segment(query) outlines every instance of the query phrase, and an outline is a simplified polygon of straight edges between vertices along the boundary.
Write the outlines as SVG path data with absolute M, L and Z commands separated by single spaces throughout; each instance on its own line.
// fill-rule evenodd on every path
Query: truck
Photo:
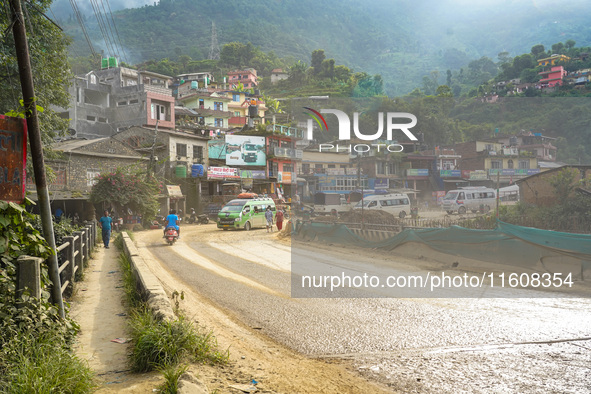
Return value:
M 257 146 L 249 141 L 246 141 L 246 142 L 242 144 L 240 150 L 242 159 L 245 163 L 249 163 L 257 162 L 257 152 L 258 154 Z

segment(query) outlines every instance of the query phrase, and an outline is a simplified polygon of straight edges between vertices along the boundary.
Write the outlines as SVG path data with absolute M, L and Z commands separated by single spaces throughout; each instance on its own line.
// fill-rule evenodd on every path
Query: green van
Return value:
M 232 200 L 225 205 L 218 214 L 217 227 L 227 231 L 230 228 L 236 229 L 243 228 L 248 231 L 252 228 L 266 228 L 265 210 L 270 206 L 275 220 L 276 209 L 274 201 L 270 198 L 255 198 L 253 199 L 238 199 Z

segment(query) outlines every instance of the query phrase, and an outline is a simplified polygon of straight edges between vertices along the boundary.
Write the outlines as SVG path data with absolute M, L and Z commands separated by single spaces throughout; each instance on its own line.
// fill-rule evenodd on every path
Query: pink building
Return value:
M 565 77 L 567 73 L 562 66 L 554 66 L 549 70 L 540 72 L 539 75 L 543 77 L 539 82 L 542 87 L 547 87 L 562 86 L 563 82 L 563 78 Z
M 256 70 L 251 68 L 243 70 L 239 70 L 228 72 L 228 80 L 230 88 L 235 89 L 240 82 L 246 88 L 255 88 L 258 84 L 258 79 Z

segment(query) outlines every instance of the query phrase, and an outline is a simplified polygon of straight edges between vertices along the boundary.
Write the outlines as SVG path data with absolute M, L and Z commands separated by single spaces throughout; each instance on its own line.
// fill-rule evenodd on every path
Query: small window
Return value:
M 127 101 L 121 101 L 116 103 L 118 104 L 116 105 L 121 106 L 125 106 L 127 105 Z
M 96 84 L 97 82 L 97 80 L 96 75 L 92 74 L 90 76 L 90 83 L 92 84 Z
M 464 192 L 460 192 L 458 198 L 458 200 L 463 200 L 465 199 L 465 195 Z
M 133 100 L 129 100 L 129 104 L 131 105 L 132 104 L 137 104 L 139 102 L 138 99 L 131 99 Z
M 94 121 L 92 122 L 96 121 L 96 117 L 94 116 L 92 116 L 88 115 L 87 118 L 88 121 Z
M 184 144 L 177 143 L 176 146 L 177 156 L 179 156 L 186 157 L 187 155 L 187 146 L 188 145 Z

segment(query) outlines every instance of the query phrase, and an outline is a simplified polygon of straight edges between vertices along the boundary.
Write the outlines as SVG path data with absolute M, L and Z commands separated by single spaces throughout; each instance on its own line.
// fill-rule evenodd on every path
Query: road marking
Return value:
M 217 274 L 221 276 L 265 292 L 280 297 L 287 297 L 287 296 L 250 279 L 231 271 L 216 264 L 190 247 L 183 243 L 178 243 L 172 248 L 173 252 L 183 258 L 188 260 L 192 263 Z
M 256 264 L 263 265 L 280 271 L 289 273 L 291 270 L 291 254 L 285 251 L 274 249 L 275 245 L 268 245 L 274 251 L 273 255 L 269 259 L 268 249 L 262 248 L 260 242 L 250 241 L 240 242 L 239 247 L 228 243 L 208 242 L 210 246 L 223 252 L 240 258 Z M 259 254 L 255 253 L 257 252 L 262 252 Z

